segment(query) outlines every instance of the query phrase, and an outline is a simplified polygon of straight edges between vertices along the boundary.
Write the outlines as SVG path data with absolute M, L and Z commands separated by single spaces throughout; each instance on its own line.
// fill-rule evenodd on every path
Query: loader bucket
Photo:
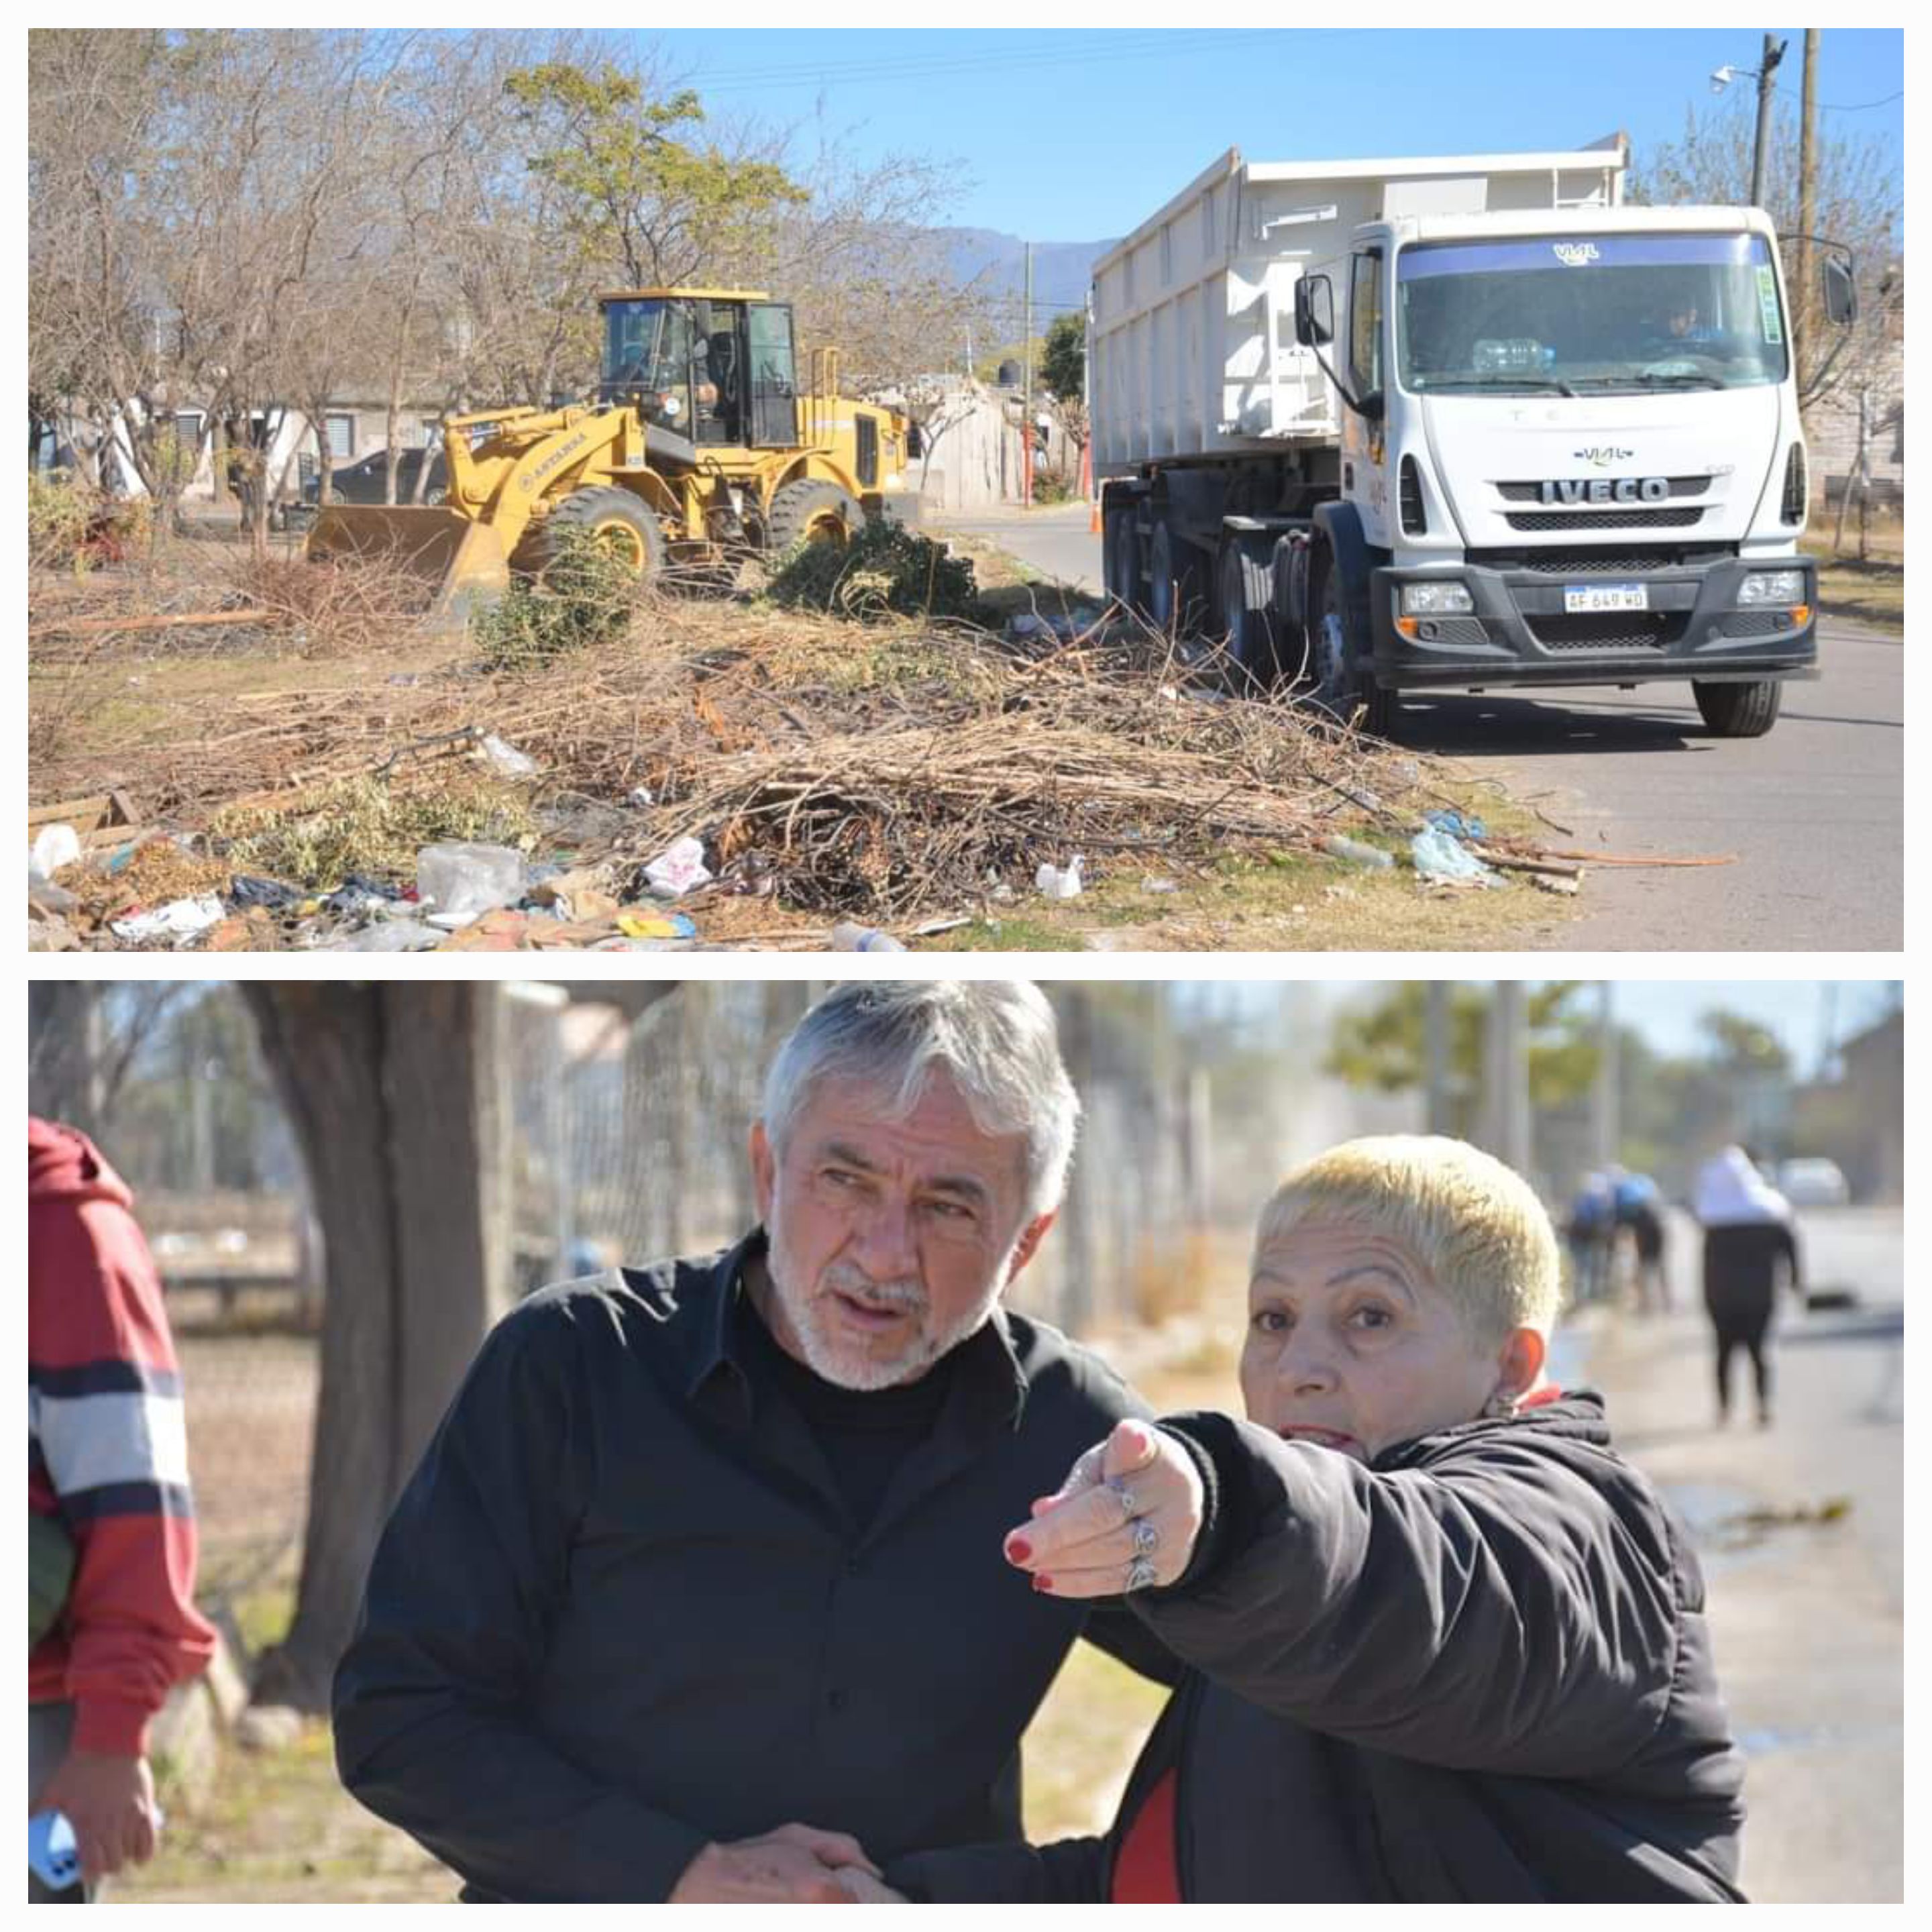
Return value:
M 430 620 L 437 628 L 461 629 L 473 610 L 493 602 L 508 589 L 511 574 L 496 530 L 448 508 L 333 506 L 321 512 L 308 540 L 305 556 L 314 562 L 346 558 L 391 562 L 434 586 Z

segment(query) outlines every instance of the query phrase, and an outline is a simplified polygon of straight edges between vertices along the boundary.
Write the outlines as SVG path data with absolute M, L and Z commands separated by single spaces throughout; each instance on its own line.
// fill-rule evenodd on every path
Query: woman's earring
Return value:
M 1499 1390 L 1492 1394 L 1484 1406 L 1482 1414 L 1484 1419 L 1502 1420 L 1514 1419 L 1517 1413 L 1520 1400 L 1515 1393 Z

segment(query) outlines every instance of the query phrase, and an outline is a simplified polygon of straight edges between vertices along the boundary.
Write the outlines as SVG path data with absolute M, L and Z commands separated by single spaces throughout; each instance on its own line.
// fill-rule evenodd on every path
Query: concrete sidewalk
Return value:
M 1706 1575 L 1719 1673 L 1736 1736 L 1749 1759 L 1742 1882 L 1754 1902 L 1893 1901 L 1904 1899 L 1902 1310 L 1894 1306 L 1836 1316 L 1786 1316 L 1776 1358 L 1775 1426 L 1757 1430 L 1748 1384 L 1733 1386 L 1730 1428 L 1716 1428 L 1709 1340 L 1700 1310 L 1643 1320 L 1618 1311 L 1586 1310 L 1571 1346 L 1582 1358 L 1579 1380 L 1604 1392 L 1617 1446 L 1664 1490 L 1690 1528 Z

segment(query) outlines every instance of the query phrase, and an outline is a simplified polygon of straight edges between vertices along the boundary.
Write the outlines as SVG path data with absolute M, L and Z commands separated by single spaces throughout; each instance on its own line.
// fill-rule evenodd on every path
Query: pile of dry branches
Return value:
M 910 916 L 970 902 L 1003 879 L 1022 887 L 1041 861 L 1126 854 L 1165 865 L 1214 856 L 1234 841 L 1310 848 L 1328 831 L 1416 816 L 1425 767 L 1286 699 L 1237 699 L 1153 638 L 1120 633 L 1030 658 L 970 627 L 918 624 L 871 631 L 755 608 L 647 599 L 628 637 L 526 673 L 489 674 L 469 658 L 389 683 L 364 674 L 336 684 L 244 694 L 142 750 L 141 771 L 117 774 L 161 811 L 203 822 L 225 801 L 410 766 L 414 746 L 434 754 L 465 731 L 493 732 L 538 761 L 537 804 L 565 795 L 624 804 L 643 789 L 651 802 L 628 812 L 616 865 L 650 857 L 688 832 L 704 838 L 715 868 L 754 870 L 798 908 Z

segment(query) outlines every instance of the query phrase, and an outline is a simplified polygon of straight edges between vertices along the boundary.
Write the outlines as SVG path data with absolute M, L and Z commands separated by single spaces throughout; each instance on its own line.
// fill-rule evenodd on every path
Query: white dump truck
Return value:
M 1330 710 L 1387 730 L 1396 693 L 1690 680 L 1706 724 L 1720 736 L 1759 736 L 1772 725 L 1784 680 L 1816 676 L 1816 564 L 1798 552 L 1809 489 L 1793 375 L 1790 306 L 1772 223 L 1756 208 L 1626 206 L 1622 139 L 1576 152 L 1316 163 L 1252 164 L 1232 149 L 1096 265 L 1090 331 L 1089 397 L 1109 592 L 1162 626 L 1226 639 L 1232 659 L 1260 681 L 1298 678 Z M 1850 261 L 1828 245 L 1820 249 L 1822 314 L 1841 326 L 1854 309 Z

